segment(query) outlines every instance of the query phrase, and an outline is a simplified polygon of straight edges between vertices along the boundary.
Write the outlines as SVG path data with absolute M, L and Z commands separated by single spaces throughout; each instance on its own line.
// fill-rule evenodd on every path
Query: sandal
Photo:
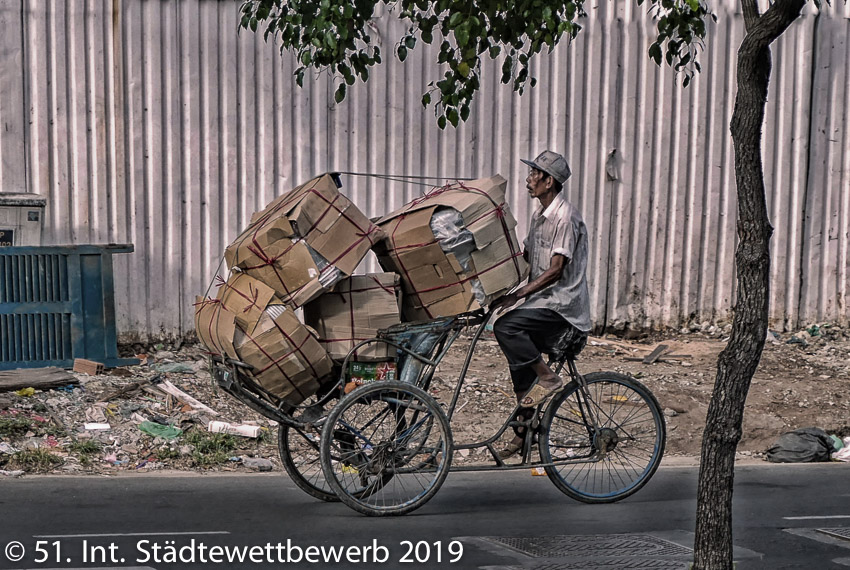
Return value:
M 519 406 L 522 408 L 534 408 L 543 402 L 552 395 L 560 391 L 566 386 L 562 379 L 558 384 L 550 388 L 546 388 L 538 383 L 533 386 L 523 398 Z

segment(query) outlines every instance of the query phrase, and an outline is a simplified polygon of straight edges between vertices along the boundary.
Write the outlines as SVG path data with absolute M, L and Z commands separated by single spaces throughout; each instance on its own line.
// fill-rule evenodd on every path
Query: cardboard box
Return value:
M 388 237 L 375 247 L 382 269 L 400 274 L 403 286 L 403 313 L 406 321 L 428 320 L 441 316 L 448 316 L 480 308 L 507 292 L 526 278 L 528 270 L 515 234 L 516 223 L 505 200 L 506 179 L 496 176 L 437 188 L 377 221 Z M 464 228 L 471 233 L 474 243 L 467 270 L 453 253 L 444 251 L 431 228 L 431 218 L 441 209 L 452 208 L 459 212 Z M 479 291 L 477 299 L 475 288 Z
M 332 361 L 314 335 L 298 320 L 293 310 L 282 305 L 268 305 L 251 333 L 238 328 L 234 344 L 241 360 L 253 366 L 255 379 L 261 388 L 273 396 L 293 405 L 297 405 L 318 391 L 320 382 L 331 373 Z
M 353 276 L 338 283 L 331 292 L 326 293 L 304 306 L 304 322 L 317 331 L 320 341 L 334 360 L 342 361 L 359 342 L 376 337 L 378 330 L 400 323 L 400 280 L 398 275 L 393 273 L 377 273 Z M 394 348 L 382 343 L 375 343 L 358 350 L 354 356 L 357 361 L 383 360 L 396 353 Z
M 229 268 L 236 268 L 270 286 L 283 302 L 296 309 L 315 298 L 343 278 L 350 275 L 375 243 L 383 238 L 382 232 L 339 191 L 333 177 L 325 174 L 302 185 L 273 201 L 262 211 L 253 215 L 250 226 L 225 250 L 225 259 Z
M 211 299 L 198 296 L 194 304 L 195 314 L 195 325 L 196 333 L 200 341 L 210 353 L 220 356 L 225 356 L 235 359 L 239 359 L 232 341 L 236 333 L 236 315 L 224 308 L 218 299 Z
M 244 332 L 251 333 L 263 315 L 264 310 L 274 299 L 279 305 L 280 301 L 276 300 L 274 290 L 258 280 L 244 273 L 235 272 L 219 287 L 218 298 L 222 308 L 234 314 L 236 323 Z

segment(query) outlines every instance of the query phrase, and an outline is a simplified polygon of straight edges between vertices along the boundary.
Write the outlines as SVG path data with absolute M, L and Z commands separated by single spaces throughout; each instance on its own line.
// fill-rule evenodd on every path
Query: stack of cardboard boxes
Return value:
M 407 321 L 421 321 L 482 308 L 498 297 L 507 293 L 526 277 L 528 269 L 515 235 L 516 223 L 505 200 L 506 179 L 498 176 L 449 185 L 436 189 L 377 221 L 388 237 L 375 246 L 379 261 L 384 270 L 399 273 L 404 286 L 404 316 Z M 448 222 L 438 225 L 438 217 L 442 217 Z
M 383 343 L 369 343 L 354 350 L 362 341 L 374 338 L 379 330 L 404 321 L 426 320 L 476 309 L 513 289 L 528 273 L 514 230 L 516 224 L 505 201 L 505 180 L 499 176 L 436 188 L 374 224 L 338 190 L 337 178 L 327 173 L 280 197 L 252 217 L 251 224 L 224 252 L 231 277 L 222 283 L 215 298 L 198 298 L 194 307 L 197 336 L 210 352 L 253 365 L 255 386 L 271 400 L 296 405 L 313 395 L 330 376 L 334 362 L 381 363 L 393 360 L 396 350 Z M 374 250 L 385 273 L 351 276 L 368 251 Z M 295 314 L 303 306 L 304 325 Z

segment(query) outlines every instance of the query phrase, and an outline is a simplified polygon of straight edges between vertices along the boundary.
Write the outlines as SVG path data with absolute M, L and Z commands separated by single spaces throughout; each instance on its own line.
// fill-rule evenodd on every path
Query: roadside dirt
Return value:
M 95 474 L 174 470 L 206 472 L 281 469 L 277 448 L 276 424 L 256 414 L 214 386 L 201 348 L 197 345 L 151 348 L 147 364 L 109 371 L 96 377 L 75 374 L 81 386 L 20 396 L 12 392 L 0 393 L 0 474 L 42 473 Z M 840 436 L 850 435 L 850 400 L 846 396 L 850 378 L 850 330 L 823 325 L 793 334 L 771 335 L 749 392 L 739 453 L 741 458 L 758 460 L 781 433 L 800 427 L 815 426 Z M 609 369 L 639 378 L 656 396 L 665 412 L 668 429 L 667 460 L 698 456 L 706 411 L 714 384 L 717 356 L 726 345 L 728 330 L 705 326 L 675 333 L 630 340 L 611 336 L 591 338 L 577 363 L 582 373 Z M 513 394 L 505 360 L 492 336 L 484 336 L 477 347 L 452 426 L 455 443 L 480 441 L 496 431 L 513 408 Z M 433 392 L 442 402 L 449 401 L 470 340 L 461 337 L 439 368 Z M 175 387 L 216 411 L 215 417 L 151 386 L 115 396 L 111 395 L 135 382 L 142 382 L 158 376 L 170 381 Z M 207 421 L 214 419 L 239 424 L 253 423 L 263 428 L 259 439 L 208 434 Z M 179 437 L 168 439 L 146 433 L 139 428 L 142 420 L 174 425 L 183 431 Z M 631 360 L 645 357 L 662 343 L 669 348 L 653 365 Z M 455 461 L 465 463 L 486 460 L 486 452 L 463 452 L 457 453 Z M 85 429 L 85 423 L 108 424 L 108 429 Z
M 746 404 L 742 438 L 738 450 L 741 456 L 761 457 L 769 446 L 783 433 L 797 428 L 814 426 L 842 436 L 850 434 L 850 400 L 846 397 L 850 375 L 850 335 L 839 327 L 821 326 L 796 334 L 771 334 L 751 386 Z M 636 377 L 653 392 L 665 413 L 668 433 L 667 456 L 697 456 L 699 452 L 705 417 L 715 380 L 717 359 L 728 339 L 721 330 L 713 329 L 711 333 L 689 331 L 672 335 L 654 335 L 638 340 L 626 340 L 612 336 L 592 337 L 576 363 L 581 373 L 603 370 L 615 371 Z M 455 441 L 467 441 L 491 432 L 512 409 L 512 391 L 507 369 L 495 340 L 484 339 L 472 362 L 468 383 L 459 400 L 460 413 L 452 424 Z M 462 356 L 450 355 L 450 360 L 440 368 L 439 374 L 443 380 L 456 377 L 462 363 Z M 667 345 L 666 355 L 652 365 L 627 359 L 645 357 L 661 344 Z

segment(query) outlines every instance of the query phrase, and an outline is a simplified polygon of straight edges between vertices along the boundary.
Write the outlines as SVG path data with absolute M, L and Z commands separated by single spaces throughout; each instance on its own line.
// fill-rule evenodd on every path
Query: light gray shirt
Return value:
M 552 255 L 561 254 L 567 259 L 562 274 L 558 281 L 543 289 L 528 296 L 519 308 L 545 308 L 557 312 L 578 329 L 584 332 L 591 331 L 589 294 L 586 276 L 588 253 L 588 237 L 586 227 L 578 210 L 564 198 L 563 191 L 556 195 L 551 204 L 544 210 L 539 205 L 532 217 L 529 233 L 524 243 L 530 266 L 529 281 L 533 281 L 550 267 Z

